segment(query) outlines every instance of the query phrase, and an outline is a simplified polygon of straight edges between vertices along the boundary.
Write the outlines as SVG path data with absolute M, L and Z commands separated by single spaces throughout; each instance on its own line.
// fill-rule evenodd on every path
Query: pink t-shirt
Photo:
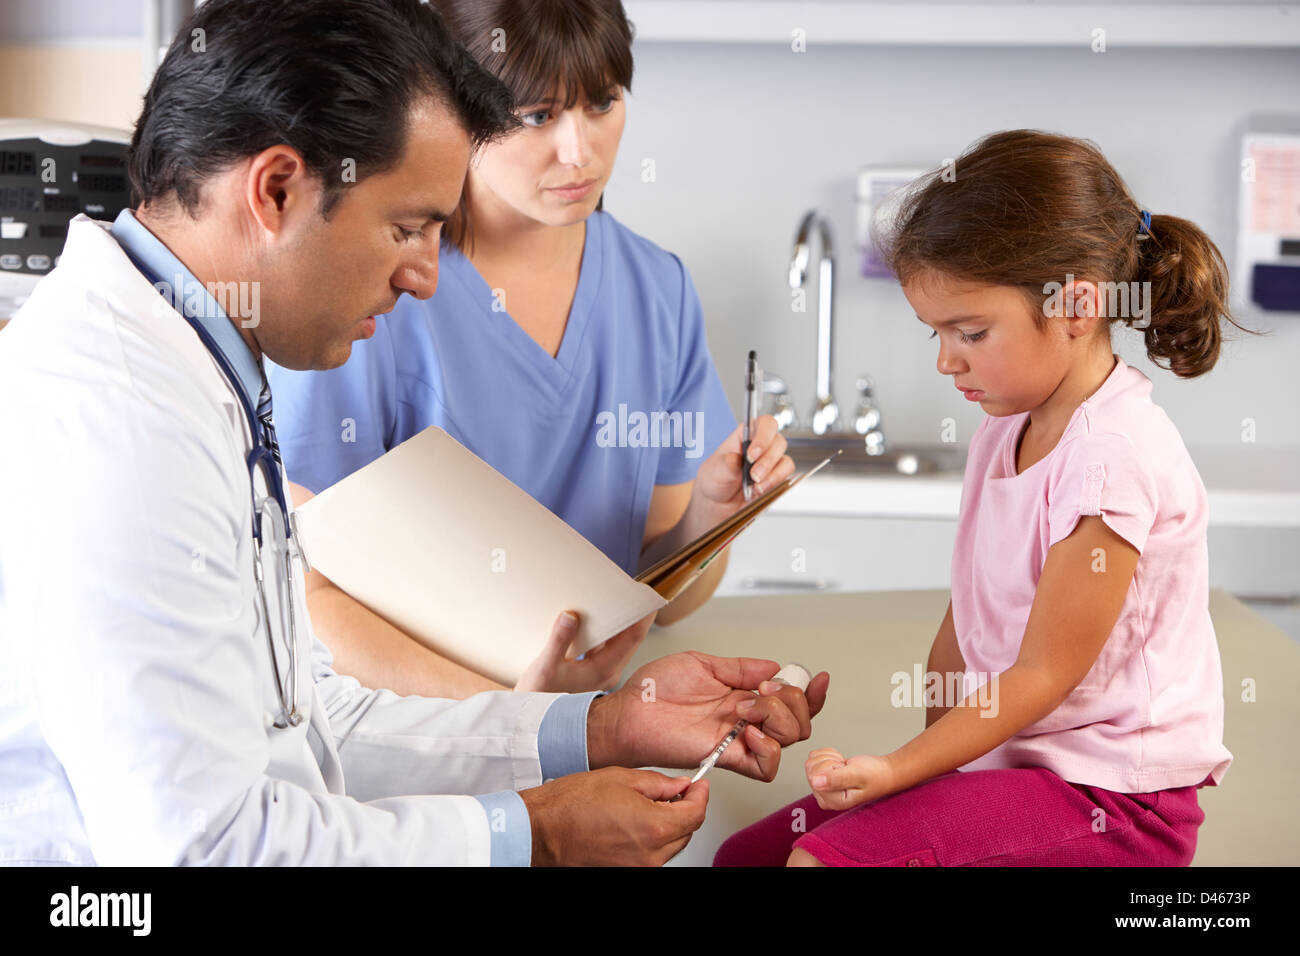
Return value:
M 1116 357 L 1118 362 L 1099 390 L 1076 409 L 1055 449 L 1017 476 L 1014 452 L 1029 413 L 986 418 L 972 438 L 965 473 L 952 567 L 952 606 L 957 639 L 968 672 L 975 672 L 976 683 L 1010 668 L 1018 656 L 1039 577 L 1050 546 L 1070 535 L 1082 515 L 1100 515 L 1109 527 L 1139 550 L 1140 558 L 1118 619 L 1090 672 L 1057 709 L 962 770 L 1045 766 L 1067 781 L 1122 792 L 1144 792 L 1220 781 L 1233 757 L 1223 744 L 1224 701 L 1220 657 L 1208 609 L 1207 498 L 1204 486 L 1174 424 L 1151 399 L 1151 380 Z

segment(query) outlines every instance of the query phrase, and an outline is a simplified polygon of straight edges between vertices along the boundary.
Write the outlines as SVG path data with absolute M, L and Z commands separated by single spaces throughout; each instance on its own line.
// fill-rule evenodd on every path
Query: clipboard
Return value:
M 803 480 L 815 474 L 831 462 L 839 451 L 805 472 L 791 476 L 759 497 L 749 502 L 735 513 L 694 540 L 638 574 L 634 580 L 648 585 L 667 601 L 671 601 L 689 587 L 706 569 L 710 563 L 764 511 L 783 495 Z

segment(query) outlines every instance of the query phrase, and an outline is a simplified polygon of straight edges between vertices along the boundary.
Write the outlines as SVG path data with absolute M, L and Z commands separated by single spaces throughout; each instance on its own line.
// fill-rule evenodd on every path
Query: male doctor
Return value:
M 0 862 L 102 864 L 434 864 L 661 863 L 683 847 L 704 816 L 708 785 L 625 767 L 691 767 L 743 715 L 752 723 L 720 763 L 760 780 L 774 778 L 782 746 L 807 738 L 829 678 L 819 674 L 806 694 L 770 682 L 776 662 L 680 654 L 647 665 L 611 696 L 485 693 L 461 702 L 396 696 L 335 674 L 304 610 L 302 561 L 275 506 L 274 428 L 260 356 L 295 369 L 337 367 L 403 292 L 424 298 L 435 291 L 440 224 L 456 206 L 473 148 L 510 125 L 509 94 L 449 39 L 433 9 L 414 0 L 209 0 L 180 31 L 149 89 L 131 147 L 130 172 L 140 205 L 111 225 L 76 217 L 60 263 L 0 336 Z

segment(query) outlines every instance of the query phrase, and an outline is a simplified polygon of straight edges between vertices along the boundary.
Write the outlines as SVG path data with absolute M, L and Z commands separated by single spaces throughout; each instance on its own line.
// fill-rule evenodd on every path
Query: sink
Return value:
M 788 443 L 787 452 L 795 462 L 796 471 L 803 471 L 838 451 L 838 457 L 827 466 L 827 470 L 845 474 L 864 474 L 886 476 L 962 474 L 966 458 L 966 449 L 954 444 L 914 445 L 891 447 L 882 454 L 871 455 L 867 453 L 863 436 L 853 433 L 816 434 L 809 431 L 789 431 L 784 433 Z

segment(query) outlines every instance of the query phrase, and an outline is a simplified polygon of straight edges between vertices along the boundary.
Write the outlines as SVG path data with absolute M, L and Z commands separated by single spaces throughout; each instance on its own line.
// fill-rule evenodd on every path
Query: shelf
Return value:
M 791 45 L 794 29 L 804 30 L 807 49 L 826 44 L 953 46 L 1032 46 L 1093 48 L 1094 30 L 1103 28 L 1106 50 L 1141 47 L 1246 47 L 1291 48 L 1300 46 L 1300 6 L 1293 3 L 1060 3 L 1056 4 L 1000 3 L 792 2 L 785 0 L 626 0 L 625 8 L 635 27 L 637 42 L 698 42 Z

